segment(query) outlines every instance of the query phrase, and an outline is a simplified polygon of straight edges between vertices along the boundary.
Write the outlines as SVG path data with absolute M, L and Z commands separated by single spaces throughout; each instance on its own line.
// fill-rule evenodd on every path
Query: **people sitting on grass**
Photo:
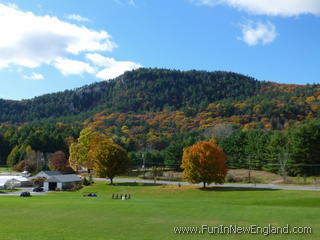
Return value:
M 95 193 L 87 193 L 89 194 L 85 194 L 82 196 L 87 197 L 97 197 L 97 194 Z
M 123 200 L 127 199 L 131 199 L 131 194 L 112 194 L 112 199 L 122 199 Z

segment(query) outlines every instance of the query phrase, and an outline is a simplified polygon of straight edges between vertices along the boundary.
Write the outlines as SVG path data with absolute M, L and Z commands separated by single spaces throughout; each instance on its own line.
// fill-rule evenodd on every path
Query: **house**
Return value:
M 35 178 L 45 178 L 47 179 L 51 177 L 52 176 L 59 175 L 63 174 L 57 171 L 40 171 L 39 173 L 32 177 L 32 179 Z
M 62 174 L 58 175 L 53 175 L 45 180 L 44 183 L 43 187 L 45 191 L 56 190 L 56 189 L 63 190 L 67 190 L 71 189 L 76 186 L 81 184 L 82 180 L 81 178 L 74 174 L 67 174 L 63 175 Z
M 13 180 L 14 179 L 16 183 L 15 186 L 18 187 L 27 187 L 32 186 L 32 184 L 30 180 L 30 179 L 27 178 L 23 176 L 13 176 Z
M 2 190 L 6 189 L 6 185 L 7 179 L 4 179 L 0 178 L 0 190 Z
M 17 187 L 26 187 L 31 186 L 31 183 L 29 179 L 21 176 L 17 176 L 11 175 L 9 176 L 0 176 L 0 190 L 5 189 Z

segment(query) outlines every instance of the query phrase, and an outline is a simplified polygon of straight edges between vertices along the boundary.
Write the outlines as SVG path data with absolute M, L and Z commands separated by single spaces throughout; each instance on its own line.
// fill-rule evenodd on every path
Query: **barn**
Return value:
M 45 178 L 47 179 L 51 177 L 52 176 L 59 175 L 63 174 L 57 171 L 40 171 L 39 173 L 32 177 L 32 179 L 37 178 Z
M 81 185 L 82 181 L 82 179 L 76 175 L 74 174 L 61 174 L 59 175 L 55 175 L 51 176 L 44 181 L 44 185 L 43 186 L 45 191 L 50 191 L 59 189 L 60 190 L 69 190 L 79 185 Z

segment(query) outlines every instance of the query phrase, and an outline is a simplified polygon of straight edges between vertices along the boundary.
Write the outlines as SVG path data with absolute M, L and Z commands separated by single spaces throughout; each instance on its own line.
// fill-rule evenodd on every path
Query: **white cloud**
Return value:
M 44 79 L 43 75 L 41 74 L 39 74 L 34 72 L 30 75 L 24 75 L 23 78 L 33 80 L 40 80 Z
M 91 20 L 85 17 L 80 16 L 80 15 L 75 14 L 71 14 L 67 16 L 68 19 L 80 22 L 88 22 Z
M 249 46 L 253 46 L 261 43 L 261 44 L 265 45 L 270 43 L 274 41 L 279 34 L 277 33 L 276 28 L 273 24 L 269 22 L 265 23 L 259 22 L 253 22 L 251 21 L 240 25 L 242 30 L 242 36 L 238 38 L 238 39 L 243 41 L 249 45 Z
M 97 53 L 88 53 L 90 54 L 86 54 L 86 58 L 92 62 L 95 65 L 101 69 L 96 73 L 96 77 L 106 80 L 108 79 L 112 79 L 122 74 L 127 71 L 128 71 L 142 67 L 142 65 L 141 64 L 129 61 L 117 61 L 113 58 L 111 58 L 105 57 Z
M 128 4 L 134 6 L 136 6 L 135 0 L 128 0 Z
M 320 15 L 320 0 L 191 0 L 199 5 L 215 6 L 218 4 L 225 4 L 232 7 L 236 8 L 239 10 L 245 11 L 254 14 L 261 15 L 284 16 L 288 17 L 293 16 L 297 16 L 303 14 L 307 14 Z
M 45 64 L 53 67 L 57 69 L 64 75 L 72 75 L 91 74 L 100 79 L 109 79 L 117 77 L 127 71 L 141 67 L 139 63 L 128 61 L 120 61 L 100 55 L 98 52 L 112 51 L 117 45 L 111 40 L 111 36 L 105 31 L 97 31 L 61 20 L 56 17 L 47 15 L 43 16 L 38 16 L 31 12 L 27 12 L 20 10 L 17 5 L 0 4 L 0 29 L 1 33 L 0 44 L 0 68 L 11 67 L 8 69 L 19 69 L 22 73 L 25 68 L 35 68 L 40 67 Z M 43 79 L 42 75 L 34 72 L 30 75 L 21 75 L 26 79 Z M 67 16 L 71 20 L 82 21 L 89 21 L 87 19 L 75 14 Z M 135 5 L 134 0 L 125 0 L 129 5 Z
M 77 55 L 82 52 L 99 51 L 112 51 L 117 45 L 111 40 L 111 36 L 105 31 L 97 31 L 63 21 L 56 17 L 47 15 L 43 16 L 38 16 L 30 12 L 21 11 L 16 5 L 6 5 L 0 3 L 0 30 L 1 34 L 0 43 L 0 68 L 7 67 L 12 64 L 24 67 L 33 68 L 41 66 L 43 64 L 51 64 L 55 62 L 57 58 L 63 57 L 67 55 Z
M 73 60 L 65 58 L 57 58 L 54 63 L 54 66 L 64 75 L 76 75 L 86 73 L 94 74 L 95 73 L 95 69 L 91 66 L 88 63 L 76 60 Z
M 136 4 L 135 0 L 114 0 L 115 2 L 121 5 L 126 5 L 126 4 L 130 5 L 134 7 L 136 6 Z

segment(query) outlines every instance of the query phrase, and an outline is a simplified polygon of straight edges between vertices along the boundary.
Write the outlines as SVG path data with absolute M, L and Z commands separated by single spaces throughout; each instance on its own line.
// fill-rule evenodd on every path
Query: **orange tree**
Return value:
M 58 171 L 64 174 L 73 173 L 73 171 L 71 167 L 70 168 L 69 163 L 63 151 L 57 151 L 51 155 L 49 159 L 48 165 L 50 170 L 57 171 Z
M 198 183 L 203 182 L 204 189 L 208 183 L 209 184 L 213 182 L 221 184 L 224 182 L 227 171 L 226 164 L 227 155 L 214 143 L 209 141 L 202 141 L 184 149 L 181 167 L 184 169 L 183 176 L 188 182 L 194 183 Z

